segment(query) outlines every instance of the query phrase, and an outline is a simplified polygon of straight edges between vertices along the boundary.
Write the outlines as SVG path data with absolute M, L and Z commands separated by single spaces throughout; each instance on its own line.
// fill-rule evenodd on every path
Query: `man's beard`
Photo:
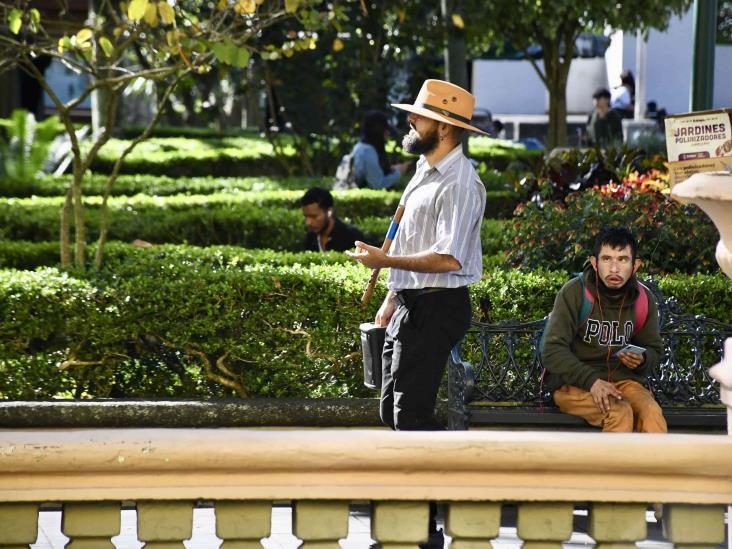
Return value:
M 418 155 L 423 155 L 432 152 L 438 145 L 439 138 L 437 128 L 436 126 L 428 133 L 420 138 L 416 131 L 411 131 L 404 136 L 402 143 L 403 150 L 408 153 Z

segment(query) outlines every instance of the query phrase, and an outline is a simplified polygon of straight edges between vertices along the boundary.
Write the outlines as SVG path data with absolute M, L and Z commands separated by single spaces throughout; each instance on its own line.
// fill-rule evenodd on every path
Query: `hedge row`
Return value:
M 329 188 L 333 182 L 333 177 L 273 177 L 267 176 L 245 177 L 170 177 L 166 175 L 157 175 L 141 174 L 131 175 L 121 174 L 111 189 L 111 196 L 130 196 L 138 194 L 145 194 L 153 196 L 167 196 L 179 194 L 198 194 L 231 193 L 257 191 L 297 190 L 301 192 L 313 186 Z M 65 196 L 71 182 L 71 175 L 57 177 L 48 176 L 27 182 L 23 182 L 6 178 L 0 178 L 0 196 L 22 198 L 34 196 Z M 83 191 L 86 196 L 104 195 L 107 179 L 107 175 L 90 173 L 84 178 Z
M 187 243 L 197 245 L 234 244 L 250 248 L 268 248 L 282 250 L 301 250 L 304 236 L 304 224 L 301 212 L 293 203 L 299 194 L 293 191 L 272 191 L 239 195 L 179 196 L 160 198 L 141 196 L 125 199 L 110 199 L 110 239 L 126 241 L 141 239 L 156 243 Z M 60 223 L 60 211 L 63 197 L 23 199 L 0 199 L 0 240 L 52 241 L 58 238 Z M 384 191 L 361 191 L 344 192 L 338 196 L 338 213 L 347 219 L 352 215 L 370 243 L 381 243 L 391 214 L 395 209 L 399 199 L 398 195 Z M 86 198 L 87 235 L 91 240 L 98 236 L 100 198 Z M 484 225 L 494 227 L 501 222 L 486 219 Z M 495 230 L 490 238 L 495 238 Z
M 151 201 L 153 196 L 171 197 L 174 204 L 185 200 L 182 195 L 208 195 L 208 199 L 199 198 L 198 201 L 207 200 L 217 203 L 224 201 L 249 201 L 265 206 L 295 206 L 305 190 L 313 186 L 330 187 L 333 178 L 323 177 L 252 177 L 239 178 L 213 177 L 174 178 L 166 176 L 142 175 L 121 175 L 112 188 L 111 196 L 124 200 L 129 196 L 144 194 L 147 198 L 135 197 L 136 202 Z M 364 189 L 334 193 L 340 214 L 355 217 L 362 217 L 370 215 L 391 215 L 402 193 L 389 191 L 375 191 Z M 0 196 L 16 198 L 45 197 L 59 197 L 65 195 L 70 185 L 70 177 L 47 177 L 26 183 L 0 177 Z M 485 216 L 493 218 L 509 218 L 519 201 L 518 193 L 508 190 L 488 190 Z M 103 196 L 106 183 L 106 176 L 89 174 L 83 184 L 83 192 L 87 197 Z M 486 186 L 495 184 L 495 172 L 487 172 Z M 374 202 L 380 203 L 374 212 Z
M 283 155 L 276 157 L 270 144 L 263 138 L 253 134 L 238 136 L 208 137 L 197 138 L 163 137 L 149 139 L 137 146 L 124 162 L 121 173 L 138 174 L 142 173 L 184 177 L 200 176 L 235 177 L 261 175 L 285 175 L 298 172 L 301 168 L 298 153 L 292 145 L 286 146 Z M 484 138 L 471 138 L 470 143 L 470 157 L 490 168 L 502 170 L 516 163 L 526 166 L 542 156 L 540 151 L 528 150 L 522 146 L 503 141 Z M 113 139 L 101 149 L 91 168 L 96 172 L 109 173 L 117 159 L 130 141 L 119 139 Z M 335 168 L 339 159 L 334 157 L 324 164 Z
M 111 271 L 76 278 L 51 268 L 33 272 L 0 270 L 0 398 L 99 397 L 222 397 L 234 395 L 331 397 L 363 395 L 358 323 L 372 318 L 385 290 L 380 284 L 372 302 L 364 309 L 358 302 L 369 271 L 357 265 L 223 265 L 217 269 L 171 261 L 138 264 L 128 258 L 124 277 Z M 470 289 L 477 318 L 493 322 L 510 318 L 528 320 L 545 316 L 567 275 L 554 272 L 493 271 Z M 723 275 L 673 276 L 659 279 L 661 290 L 676 297 L 685 311 L 731 321 L 732 289 Z
M 349 263 L 348 259 L 343 253 L 331 252 L 325 254 L 304 252 L 290 252 L 229 245 L 217 245 L 202 247 L 180 244 L 159 245 L 152 248 L 139 248 L 126 243 L 111 241 L 106 245 L 104 267 L 115 269 L 132 258 L 134 263 L 167 261 L 208 265 L 214 268 L 231 265 L 265 264 L 274 265 L 300 265 Z M 0 240 L 0 268 L 32 269 L 57 265 L 59 260 L 59 244 L 55 241 L 34 242 L 23 240 Z M 482 234 L 484 264 L 488 267 L 500 265 L 504 262 L 502 229 L 503 222 L 489 219 L 483 221 Z M 382 239 L 389 221 L 383 218 L 370 218 L 359 222 L 374 243 Z M 292 237 L 291 249 L 301 249 L 305 230 L 298 226 Z M 89 251 L 89 258 L 93 257 L 95 246 L 92 242 Z

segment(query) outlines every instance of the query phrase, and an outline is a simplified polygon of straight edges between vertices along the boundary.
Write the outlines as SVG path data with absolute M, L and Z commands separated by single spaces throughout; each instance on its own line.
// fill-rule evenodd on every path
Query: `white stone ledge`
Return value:
M 493 501 L 593 501 L 711 503 L 732 503 L 732 440 L 726 436 L 531 432 L 393 432 L 374 430 L 122 429 L 86 430 L 0 431 L 0 501 L 60 501 L 202 499 L 275 500 L 299 499 Z

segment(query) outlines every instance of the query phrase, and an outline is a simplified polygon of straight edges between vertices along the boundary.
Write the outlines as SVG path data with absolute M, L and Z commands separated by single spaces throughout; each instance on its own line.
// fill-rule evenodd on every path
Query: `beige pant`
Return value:
M 614 383 L 623 395 L 623 401 L 610 397 L 610 410 L 604 414 L 596 405 L 590 392 L 570 385 L 563 385 L 553 393 L 554 400 L 562 412 L 582 417 L 590 424 L 607 432 L 644 432 L 667 433 L 667 426 L 660 407 L 654 399 L 649 390 L 637 382 L 630 380 L 624 380 Z

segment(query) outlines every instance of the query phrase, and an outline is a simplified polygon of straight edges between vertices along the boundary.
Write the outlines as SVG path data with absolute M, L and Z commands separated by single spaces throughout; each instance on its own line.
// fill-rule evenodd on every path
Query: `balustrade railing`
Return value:
M 526 548 L 558 547 L 572 535 L 573 512 L 578 505 L 588 509 L 588 533 L 599 546 L 629 547 L 646 538 L 646 510 L 651 503 L 665 503 L 663 523 L 665 537 L 678 546 L 715 547 L 725 540 L 724 513 L 732 498 L 732 438 L 726 436 L 485 431 L 412 433 L 375 430 L 119 429 L 115 430 L 7 431 L 0 433 L 0 547 L 26 547 L 37 540 L 39 505 L 48 501 L 63 504 L 62 530 L 74 549 L 115 547 L 110 539 L 120 534 L 120 502 L 136 502 L 138 539 L 150 549 L 179 547 L 192 536 L 193 510 L 198 501 L 214 502 L 217 535 L 223 549 L 261 547 L 260 539 L 269 537 L 273 502 L 292 501 L 292 531 L 306 549 L 334 547 L 348 534 L 349 502 L 371 501 L 371 537 L 385 549 L 415 547 L 427 538 L 430 500 L 446 503 L 446 530 L 453 549 L 489 548 L 497 536 L 504 502 L 517 505 L 516 532 Z

